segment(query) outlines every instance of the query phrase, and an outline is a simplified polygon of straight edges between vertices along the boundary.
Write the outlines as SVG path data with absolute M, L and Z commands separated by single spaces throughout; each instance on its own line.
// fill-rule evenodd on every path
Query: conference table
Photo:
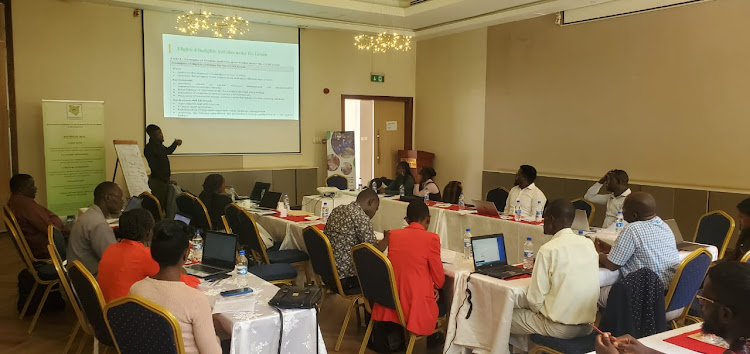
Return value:
M 673 344 L 667 341 L 676 337 L 683 336 L 688 333 L 697 331 L 701 329 L 703 324 L 701 323 L 697 323 L 691 325 L 667 331 L 639 339 L 639 342 L 648 347 L 663 353 L 676 354 L 683 354 L 704 353 L 709 351 L 705 349 L 706 344 L 701 344 L 693 340 L 688 340 L 682 339 L 683 346 Z M 716 348 L 712 348 L 714 353 L 720 353 L 723 351 L 717 347 Z M 593 351 L 588 354 L 595 354 Z
M 198 288 L 207 296 L 214 312 L 219 309 L 215 307 L 223 304 L 227 311 L 219 313 L 214 313 L 214 322 L 227 333 L 231 334 L 230 354 L 249 353 L 265 354 L 286 353 L 290 354 L 303 353 L 327 353 L 316 318 L 316 310 L 310 309 L 280 310 L 283 314 L 283 334 L 281 351 L 279 351 L 279 336 L 282 328 L 278 311 L 267 303 L 280 288 L 249 273 L 243 276 L 238 276 L 234 270 L 230 278 L 211 282 L 202 281 Z M 253 293 L 226 298 L 221 297 L 220 291 L 249 287 L 253 289 Z M 317 337 L 317 352 L 315 345 Z

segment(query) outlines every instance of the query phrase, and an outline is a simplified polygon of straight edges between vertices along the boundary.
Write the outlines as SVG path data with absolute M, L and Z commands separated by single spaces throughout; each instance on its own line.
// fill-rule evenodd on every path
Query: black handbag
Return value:
M 318 287 L 298 287 L 286 286 L 281 288 L 269 302 L 269 305 L 282 309 L 305 309 L 316 308 L 318 303 L 322 297 L 322 290 Z

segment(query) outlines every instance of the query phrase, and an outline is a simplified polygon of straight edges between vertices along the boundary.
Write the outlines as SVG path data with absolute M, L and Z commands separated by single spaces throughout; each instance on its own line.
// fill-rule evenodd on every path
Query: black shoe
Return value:
M 443 333 L 441 332 L 437 332 L 427 337 L 426 342 L 428 348 L 432 348 L 443 345 L 445 341 L 445 337 Z

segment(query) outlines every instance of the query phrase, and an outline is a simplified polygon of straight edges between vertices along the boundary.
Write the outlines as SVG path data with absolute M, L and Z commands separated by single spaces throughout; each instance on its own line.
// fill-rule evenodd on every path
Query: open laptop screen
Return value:
M 478 237 L 472 238 L 472 248 L 474 259 L 474 263 L 475 267 L 487 265 L 495 263 L 507 264 L 507 258 L 503 234 L 495 235 L 488 237 Z
M 233 269 L 235 262 L 235 250 L 237 239 L 236 235 L 210 231 L 206 231 L 204 238 L 204 245 L 202 262 L 205 264 L 228 269 Z
M 135 209 L 141 208 L 142 200 L 142 198 L 138 197 L 131 197 L 128 202 L 123 212 L 126 212 Z

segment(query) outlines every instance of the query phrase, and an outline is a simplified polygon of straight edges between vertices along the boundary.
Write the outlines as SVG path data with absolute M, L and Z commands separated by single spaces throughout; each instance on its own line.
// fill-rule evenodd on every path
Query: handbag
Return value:
M 307 309 L 316 308 L 318 303 L 322 297 L 322 290 L 318 287 L 300 287 L 286 286 L 281 288 L 269 302 L 269 305 L 282 309 Z

